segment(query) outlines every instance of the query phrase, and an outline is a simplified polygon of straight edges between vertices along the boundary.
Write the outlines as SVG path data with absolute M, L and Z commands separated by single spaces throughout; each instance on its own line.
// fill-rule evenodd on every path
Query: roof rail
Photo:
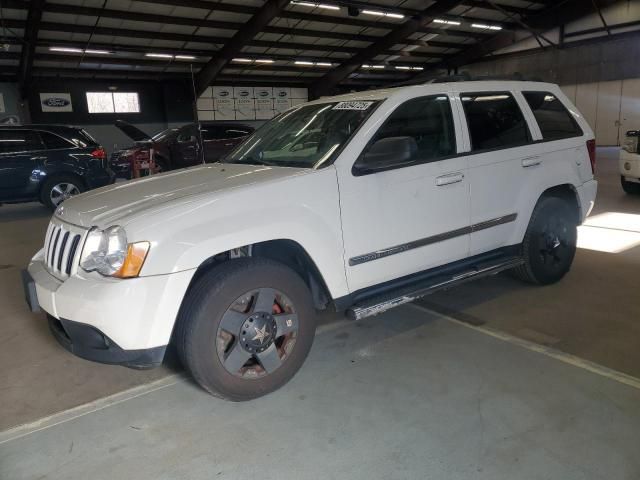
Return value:
M 471 76 L 468 72 L 461 72 L 461 74 L 438 77 L 426 83 L 442 83 L 468 81 L 489 81 L 493 80 L 514 81 L 523 81 L 542 82 L 543 80 L 538 77 L 527 77 L 519 72 L 515 72 L 511 74 L 501 75 Z

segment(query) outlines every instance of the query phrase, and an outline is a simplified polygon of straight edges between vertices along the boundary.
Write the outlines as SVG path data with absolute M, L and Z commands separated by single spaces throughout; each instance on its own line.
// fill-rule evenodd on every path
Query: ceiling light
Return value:
M 470 25 L 472 26 L 470 27 L 481 29 L 498 30 L 502 30 L 502 28 L 501 26 L 491 25 L 481 24 L 475 23 Z
M 313 62 L 305 61 L 295 61 L 294 63 L 297 65 L 309 66 L 313 66 L 314 64 Z
M 293 0 L 289 2 L 292 5 L 307 7 L 312 8 L 317 8 L 337 11 L 341 9 L 339 6 L 327 4 L 311 2 Z
M 383 65 L 374 65 L 364 64 L 363 63 L 362 68 L 367 69 L 383 69 L 386 67 Z
M 448 25 L 452 25 L 459 26 L 461 25 L 461 22 L 443 19 L 434 19 L 433 22 L 436 23 Z
M 253 60 L 252 59 L 244 58 L 233 58 L 232 61 L 238 63 L 252 63 Z
M 270 64 L 274 63 L 274 60 L 270 59 L 256 59 L 255 62 L 256 63 Z
M 146 58 L 147 57 L 158 58 L 165 58 L 172 59 L 174 55 L 162 53 L 145 53 Z
M 328 67 L 332 67 L 333 65 L 332 63 L 326 62 L 322 62 L 302 61 L 294 61 L 294 64 L 302 66 L 309 66 Z
M 70 53 L 83 53 L 83 50 L 78 48 L 60 47 L 51 47 L 50 46 L 49 51 L 59 52 Z
M 361 13 L 376 16 L 381 16 L 395 18 L 401 19 L 404 18 L 404 14 L 391 13 L 382 11 L 374 10 L 366 10 L 366 9 L 361 11 Z
M 85 48 L 84 53 L 88 54 L 105 55 L 111 54 L 112 52 L 105 50 L 98 50 L 90 49 L 86 49 Z
M 316 62 L 315 64 L 316 66 L 327 67 L 331 67 L 332 65 L 332 63 L 324 62 Z
M 195 60 L 196 58 L 195 56 L 187 55 L 175 55 L 175 59 L 186 60 Z
M 400 70 L 408 70 L 421 71 L 425 69 L 423 67 L 415 66 L 395 66 L 395 69 Z

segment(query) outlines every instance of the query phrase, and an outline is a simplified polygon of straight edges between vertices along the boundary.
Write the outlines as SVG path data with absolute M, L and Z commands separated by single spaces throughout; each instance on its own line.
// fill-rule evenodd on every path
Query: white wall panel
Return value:
M 598 86 L 597 107 L 597 118 L 595 131 L 598 145 L 619 145 L 620 116 L 622 85 L 622 81 L 618 80 L 616 81 L 600 82 Z

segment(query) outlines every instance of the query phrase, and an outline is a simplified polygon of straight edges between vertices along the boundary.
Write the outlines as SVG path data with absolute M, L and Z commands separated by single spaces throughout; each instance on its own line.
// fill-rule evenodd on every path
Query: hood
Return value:
M 116 120 L 115 125 L 117 127 L 126 135 L 133 140 L 137 142 L 149 141 L 153 139 L 147 134 L 136 127 L 124 121 L 120 120 Z
M 221 192 L 262 182 L 272 181 L 312 172 L 310 169 L 217 163 L 198 166 L 120 183 L 90 191 L 66 201 L 54 214 L 63 221 L 85 227 L 97 226 L 103 228 L 116 224 L 123 225 L 132 220 L 134 216 L 156 208 L 173 207 L 179 204 L 197 201 L 204 196 L 208 198 Z

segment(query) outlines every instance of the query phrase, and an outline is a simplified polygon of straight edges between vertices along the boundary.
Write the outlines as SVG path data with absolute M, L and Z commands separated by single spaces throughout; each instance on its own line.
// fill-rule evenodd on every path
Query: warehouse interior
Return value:
M 64 350 L 50 333 L 45 311 L 35 313 L 27 306 L 21 273 L 44 244 L 53 210 L 41 198 L 0 200 L 0 473 L 0 479 L 215 478 L 326 478 L 640 479 L 640 277 L 640 190 L 625 180 L 623 155 L 633 140 L 639 158 L 640 103 L 640 0 L 159 0 L 0 0 L 0 129 L 66 124 L 91 135 L 109 169 L 128 163 L 124 177 L 114 179 L 117 187 L 145 176 L 194 164 L 136 156 L 141 142 L 158 142 L 175 132 L 180 156 L 203 136 L 203 125 L 245 132 L 226 145 L 234 149 L 257 128 L 307 102 L 336 95 L 443 82 L 527 80 L 556 83 L 592 128 L 597 146 L 594 176 L 599 186 L 594 208 L 578 230 L 576 255 L 570 272 L 558 284 L 530 287 L 504 272 L 437 292 L 375 316 L 354 321 L 331 307 L 319 313 L 314 344 L 304 365 L 289 383 L 262 398 L 237 403 L 208 395 L 184 369 L 174 345 L 170 345 L 160 367 L 141 370 L 87 361 Z M 0 163 L 0 188 L 7 188 L 10 168 Z

